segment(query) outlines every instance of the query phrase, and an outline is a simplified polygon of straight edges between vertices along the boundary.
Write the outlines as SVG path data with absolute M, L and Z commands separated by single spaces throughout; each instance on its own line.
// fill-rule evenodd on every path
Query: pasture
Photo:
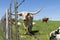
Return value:
M 20 27 L 19 25 L 19 34 L 18 32 L 19 36 L 19 39 L 22 40 L 49 40 L 49 33 L 54 30 L 60 26 L 60 21 L 49 21 L 46 23 L 44 22 L 43 24 L 43 22 L 39 20 L 35 20 L 33 21 L 37 24 L 33 25 L 33 26 L 32 30 L 34 34 L 35 35 L 29 36 L 31 35 L 24 35 L 24 31 L 25 33 L 23 25 L 22 20 L 19 20 L 20 23 L 22 23 Z M 3 33 L 0 27 L 0 40 L 3 40 Z M 12 33 L 16 32 L 14 31 L 15 29 L 13 24 Z M 15 36 L 14 38 L 15 34 L 12 35 L 13 37 L 12 36 L 13 40 L 15 40 Z

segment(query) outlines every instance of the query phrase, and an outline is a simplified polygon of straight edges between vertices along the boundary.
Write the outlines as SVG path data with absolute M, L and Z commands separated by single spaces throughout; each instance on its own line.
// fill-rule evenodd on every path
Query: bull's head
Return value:
M 19 16 L 22 16 L 22 20 L 26 21 L 31 15 L 32 17 L 32 14 L 25 11 L 21 12 L 20 12 Z
M 22 18 L 24 21 L 30 17 L 38 13 L 42 10 L 42 8 L 34 12 L 28 12 L 24 11 L 17 14 L 20 16 L 22 16 Z

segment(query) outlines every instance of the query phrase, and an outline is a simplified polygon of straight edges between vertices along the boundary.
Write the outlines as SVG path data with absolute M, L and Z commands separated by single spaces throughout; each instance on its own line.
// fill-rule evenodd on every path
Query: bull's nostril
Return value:
M 25 19 L 24 21 L 26 21 Z

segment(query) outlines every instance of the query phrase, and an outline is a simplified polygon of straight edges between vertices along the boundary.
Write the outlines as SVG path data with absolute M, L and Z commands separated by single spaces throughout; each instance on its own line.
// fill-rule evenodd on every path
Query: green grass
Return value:
M 1 28 L 1 24 L 0 26 L 0 40 L 3 40 L 3 33 Z
M 26 35 L 24 35 L 24 31 L 25 33 L 24 29 L 23 24 L 21 20 L 18 20 L 22 23 L 21 26 L 20 25 L 18 31 L 19 29 L 19 34 L 18 32 L 19 36 L 19 39 L 22 40 L 38 40 L 36 39 L 43 40 L 49 40 L 49 36 L 50 32 L 56 29 L 60 26 L 60 21 L 48 21 L 47 23 L 43 23 L 43 22 L 39 20 L 37 21 L 38 20 L 33 21 L 37 24 L 33 25 L 32 31 L 37 30 L 39 30 L 39 32 L 35 33 L 36 34 L 32 36 Z M 15 40 L 15 29 L 14 24 L 12 29 L 13 31 L 13 40 Z M 1 27 L 0 30 L 0 40 L 3 40 L 2 35 L 3 34 L 1 30 Z

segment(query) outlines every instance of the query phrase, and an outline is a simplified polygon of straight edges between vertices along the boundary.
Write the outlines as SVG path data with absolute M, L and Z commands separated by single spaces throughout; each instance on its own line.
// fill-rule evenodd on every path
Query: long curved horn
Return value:
M 40 9 L 34 12 L 29 12 L 32 13 L 32 15 L 34 15 L 40 12 L 43 8 Z
M 22 13 L 20 12 L 17 14 L 20 15 Z M 12 13 L 12 15 L 15 15 L 15 13 Z

